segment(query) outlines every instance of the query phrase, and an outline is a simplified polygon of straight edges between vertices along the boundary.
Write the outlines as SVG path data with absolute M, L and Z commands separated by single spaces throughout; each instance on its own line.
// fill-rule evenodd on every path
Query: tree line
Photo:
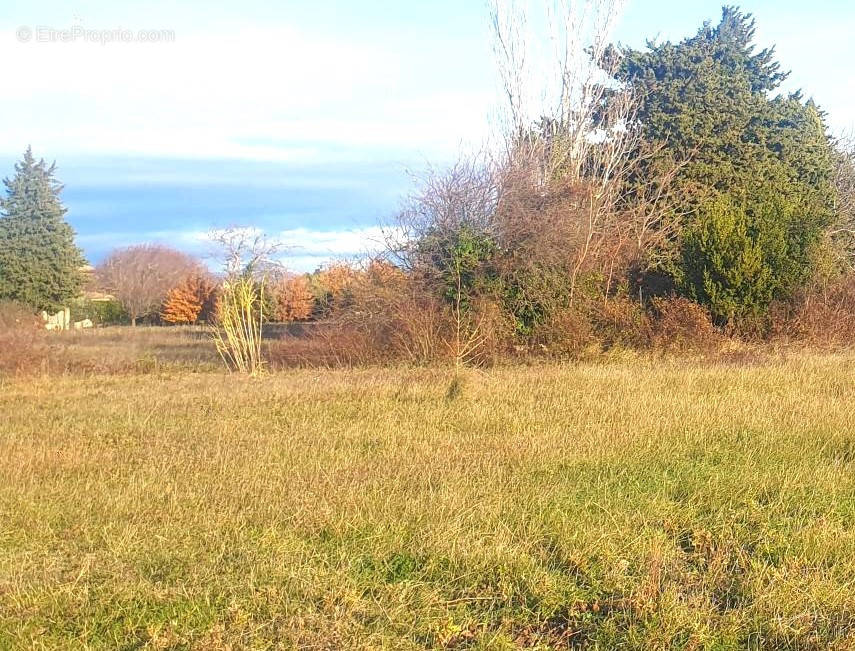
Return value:
M 588 346 L 647 345 L 664 335 L 701 339 L 724 335 L 766 338 L 780 335 L 814 337 L 824 330 L 845 342 L 855 336 L 855 146 L 830 134 L 822 108 L 800 94 L 779 92 L 787 77 L 771 48 L 757 49 L 753 17 L 726 5 L 717 24 L 705 23 L 695 34 L 678 42 L 649 42 L 642 50 L 613 45 L 609 36 L 619 4 L 615 0 L 559 1 L 547 17 L 548 38 L 529 36 L 519 4 L 495 1 L 491 10 L 496 57 L 507 100 L 500 147 L 460 158 L 451 168 L 427 172 L 387 232 L 386 250 L 375 258 L 302 275 L 287 274 L 272 263 L 273 255 L 257 255 L 248 264 L 241 249 L 228 277 L 252 279 L 257 311 L 267 319 L 322 321 L 313 350 L 334 359 L 454 359 L 456 364 L 479 363 L 510 351 L 569 356 Z M 83 259 L 64 216 L 53 168 L 26 151 L 0 205 L 0 295 L 43 309 L 55 308 L 81 292 Z M 118 298 L 132 320 L 152 314 L 168 322 L 216 321 L 222 286 L 197 260 L 163 247 L 144 245 L 113 252 L 95 271 L 100 287 Z M 535 76 L 528 67 L 545 49 L 550 51 Z M 547 70 L 547 88 L 531 88 Z M 295 355 L 310 355 L 302 341 Z

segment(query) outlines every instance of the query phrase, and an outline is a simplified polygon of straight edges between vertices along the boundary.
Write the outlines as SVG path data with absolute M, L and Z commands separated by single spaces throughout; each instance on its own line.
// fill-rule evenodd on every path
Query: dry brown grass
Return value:
M 65 374 L 134 373 L 172 369 L 195 370 L 212 370 L 220 368 L 222 364 L 213 342 L 211 329 L 206 326 L 113 326 L 104 328 L 51 333 L 48 339 L 52 352 L 47 366 L 53 375 Z
M 0 300 L 0 375 L 14 376 L 42 372 L 49 354 L 48 335 L 44 328 L 43 321 L 28 308 L 15 302 Z
M 254 379 L 170 370 L 137 376 L 6 380 L 0 402 L 0 648 L 565 648 L 851 648 L 855 643 L 855 418 L 851 405 L 855 360 L 851 355 L 810 356 L 736 366 L 643 360 L 595 365 L 500 368 L 468 376 L 457 392 L 449 391 L 449 374 L 439 370 L 296 371 Z
M 792 303 L 777 305 L 773 313 L 773 335 L 778 338 L 805 344 L 817 348 L 821 347 L 832 349 L 855 344 L 855 275 L 850 274 L 826 285 L 813 288 L 804 292 Z

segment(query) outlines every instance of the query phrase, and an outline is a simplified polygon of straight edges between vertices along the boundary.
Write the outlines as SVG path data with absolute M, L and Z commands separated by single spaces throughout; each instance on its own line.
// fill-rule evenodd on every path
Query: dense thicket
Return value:
M 804 102 L 799 94 L 771 96 L 787 75 L 782 72 L 772 49 L 754 51 L 754 20 L 733 7 L 725 7 L 718 26 L 704 25 L 695 36 L 678 43 L 649 44 L 645 51 L 625 50 L 617 78 L 633 87 L 640 101 L 637 117 L 644 141 L 664 145 L 643 166 L 633 183 L 648 183 L 647 170 L 666 161 L 685 161 L 673 185 L 681 227 L 674 242 L 675 252 L 667 268 L 682 293 L 708 307 L 720 322 L 763 316 L 774 299 L 788 297 L 810 278 L 817 250 L 835 218 L 834 153 L 820 110 L 810 101 Z
M 511 117 L 502 155 L 465 158 L 444 172 L 428 174 L 391 230 L 388 260 L 399 270 L 379 284 L 376 274 L 351 270 L 346 291 L 333 300 L 318 298 L 314 315 L 325 319 L 322 360 L 360 361 L 452 359 L 457 363 L 482 363 L 496 356 L 520 353 L 571 356 L 614 346 L 704 347 L 721 343 L 723 331 L 845 342 L 853 331 L 852 264 L 855 239 L 855 157 L 852 146 L 829 138 L 821 109 L 798 95 L 777 92 L 785 77 L 772 49 L 756 50 L 752 17 L 727 6 L 718 25 L 705 24 L 695 35 L 677 43 L 650 43 L 642 51 L 604 46 L 608 20 L 577 30 L 587 17 L 610 16 L 615 3 L 600 0 L 597 12 L 586 13 L 573 2 L 556 3 L 568 15 L 558 39 L 560 55 L 555 70 L 561 92 L 543 115 L 526 115 L 523 67 L 528 44 L 518 40 L 524 22 L 496 13 L 493 20 Z M 308 280 L 313 289 L 324 286 L 321 274 Z

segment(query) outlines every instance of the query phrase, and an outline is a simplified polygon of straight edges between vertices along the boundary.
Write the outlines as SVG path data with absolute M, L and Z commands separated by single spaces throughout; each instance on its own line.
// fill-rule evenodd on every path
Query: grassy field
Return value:
M 208 370 L 147 368 L 145 373 L 8 380 L 0 393 L 0 648 L 304 648 L 522 648 L 855 649 L 855 355 L 804 355 L 756 364 L 693 364 L 639 359 L 596 365 L 501 368 L 467 375 L 461 387 L 443 370 L 294 371 L 248 380 Z
M 223 366 L 211 339 L 211 330 L 202 326 L 180 326 L 164 327 L 142 326 L 134 327 L 112 326 L 103 328 L 55 333 L 48 340 L 58 354 L 59 366 L 68 365 L 73 372 L 105 373 L 128 372 L 149 372 L 175 368 L 192 371 L 218 370 Z

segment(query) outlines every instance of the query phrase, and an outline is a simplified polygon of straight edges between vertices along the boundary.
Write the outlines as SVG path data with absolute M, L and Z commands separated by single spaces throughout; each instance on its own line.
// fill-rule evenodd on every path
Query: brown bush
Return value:
M 272 370 L 303 367 L 314 368 L 325 368 L 367 366 L 385 362 L 375 342 L 363 333 L 346 328 L 337 323 L 320 323 L 312 325 L 311 331 L 297 334 L 288 334 L 277 340 L 270 342 L 265 351 L 268 365 Z
M 578 359 L 597 342 L 590 319 L 577 309 L 568 308 L 555 312 L 544 322 L 536 326 L 531 336 L 532 346 L 521 352 L 563 359 Z
M 29 308 L 18 303 L 7 301 L 0 301 L 0 375 L 15 375 L 40 371 L 44 369 L 49 355 L 48 334 L 41 319 Z
M 349 271 L 347 284 L 348 300 L 333 306 L 326 320 L 298 336 L 289 335 L 270 345 L 268 351 L 269 363 L 274 367 L 301 366 L 352 366 L 399 362 L 424 363 L 442 356 L 444 352 L 440 336 L 444 325 L 435 300 L 421 291 L 412 279 L 399 271 L 376 265 L 368 265 L 363 271 Z
M 650 317 L 640 303 L 625 295 L 620 294 L 603 301 L 592 302 L 588 307 L 589 315 L 595 337 L 599 340 L 604 350 L 614 348 L 647 348 L 651 343 L 653 335 Z
M 829 347 L 851 346 L 855 344 L 855 275 L 849 274 L 829 283 L 806 290 L 789 303 L 779 303 L 773 307 L 771 319 L 772 338 L 803 342 L 812 346 Z
M 377 358 L 419 364 L 451 361 L 459 357 L 468 365 L 477 366 L 490 365 L 509 348 L 512 331 L 510 316 L 503 312 L 494 301 L 484 298 L 476 298 L 466 310 L 456 311 L 454 306 L 438 297 L 433 286 L 416 276 L 408 274 L 382 263 L 371 264 L 351 290 L 351 304 L 339 313 L 337 320 L 340 325 L 361 333 L 378 347 Z
M 423 364 L 454 361 L 458 349 L 457 322 L 450 306 L 435 295 L 421 280 L 386 263 L 375 261 L 349 276 L 347 301 L 334 307 L 326 320 L 310 328 L 298 336 L 290 335 L 268 346 L 269 363 L 274 367 L 301 366 L 349 366 L 394 363 Z M 492 301 L 478 300 L 466 313 L 461 329 L 467 348 L 466 362 L 471 365 L 490 365 L 507 350 L 511 331 L 509 318 Z
M 493 365 L 503 358 L 508 356 L 512 350 L 514 339 L 514 321 L 512 315 L 503 309 L 496 301 L 483 298 L 475 303 L 473 316 L 478 324 L 482 334 L 478 344 L 477 354 L 470 361 L 470 365 L 477 366 L 489 366 Z
M 700 351 L 713 351 L 722 345 L 724 337 L 715 327 L 707 310 L 698 304 L 684 297 L 670 296 L 653 298 L 652 303 L 653 323 L 652 342 L 654 346 L 663 350 L 677 352 Z

